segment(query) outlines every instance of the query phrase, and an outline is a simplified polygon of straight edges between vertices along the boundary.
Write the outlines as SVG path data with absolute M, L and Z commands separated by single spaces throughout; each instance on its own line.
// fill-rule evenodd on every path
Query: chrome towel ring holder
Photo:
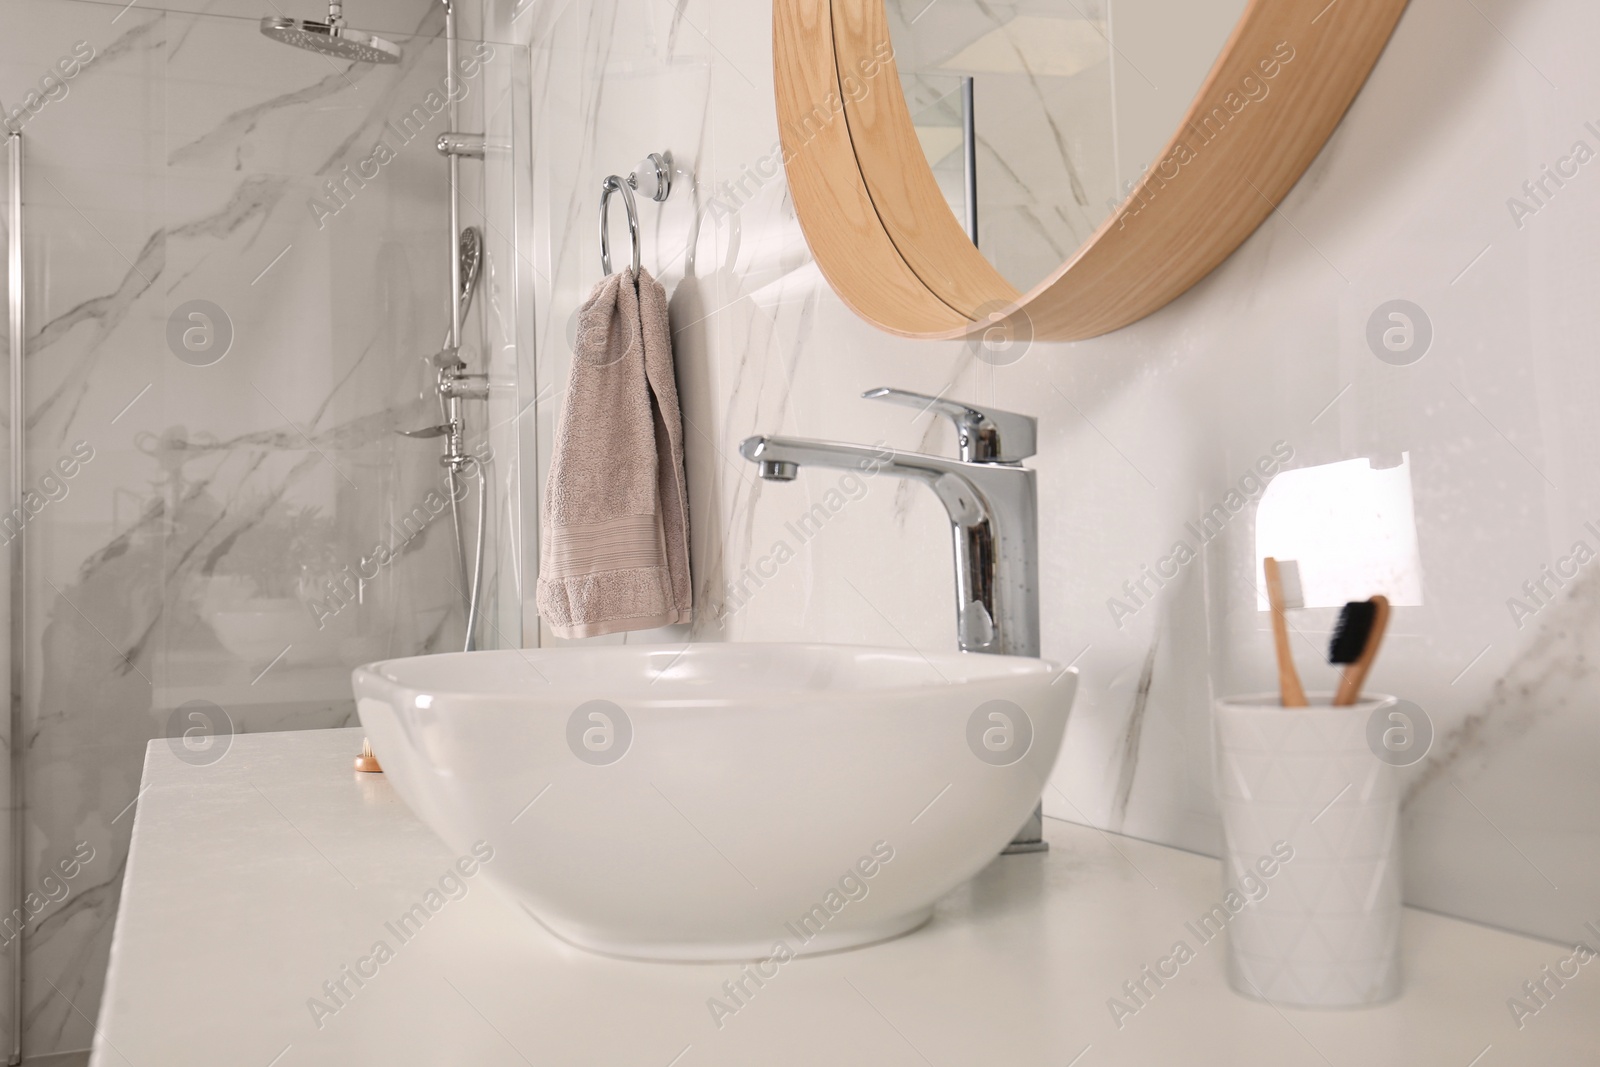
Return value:
M 609 237 L 609 203 L 613 193 L 621 192 L 626 211 L 631 250 L 631 277 L 637 282 L 641 267 L 642 248 L 638 213 L 634 190 L 638 190 L 655 202 L 666 202 L 671 190 L 671 153 L 650 153 L 633 172 L 624 177 L 613 174 L 603 180 L 600 202 L 599 231 L 602 269 L 607 278 L 613 273 Z
M 641 245 L 637 207 L 633 193 L 627 182 L 616 175 L 610 175 L 603 180 L 600 207 L 600 243 L 602 268 L 605 275 L 609 277 L 613 272 L 609 242 L 609 206 L 611 194 L 618 192 L 622 194 L 627 216 L 628 231 L 632 250 L 632 274 L 637 278 L 641 265 Z

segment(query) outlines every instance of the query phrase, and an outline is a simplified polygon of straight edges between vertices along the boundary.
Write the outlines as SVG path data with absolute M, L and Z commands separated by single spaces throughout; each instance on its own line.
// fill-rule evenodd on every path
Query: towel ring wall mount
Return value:
M 641 267 L 641 241 L 637 205 L 634 195 L 635 190 L 657 203 L 667 201 L 671 191 L 671 152 L 651 153 L 628 176 L 610 175 L 603 180 L 600 202 L 599 231 L 602 267 L 605 277 L 613 274 L 609 241 L 609 203 L 613 193 L 621 192 L 626 213 L 631 249 L 631 276 L 637 280 Z

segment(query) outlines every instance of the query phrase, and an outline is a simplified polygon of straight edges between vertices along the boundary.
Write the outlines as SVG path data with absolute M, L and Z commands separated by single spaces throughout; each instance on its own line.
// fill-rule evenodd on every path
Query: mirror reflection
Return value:
M 1245 8 L 1245 0 L 1021 0 L 1011 3 L 959 0 L 888 0 L 887 9 L 902 84 L 921 146 L 949 205 L 996 268 L 1014 287 L 1027 291 L 1061 267 L 1113 212 L 1147 168 L 1159 159 Z

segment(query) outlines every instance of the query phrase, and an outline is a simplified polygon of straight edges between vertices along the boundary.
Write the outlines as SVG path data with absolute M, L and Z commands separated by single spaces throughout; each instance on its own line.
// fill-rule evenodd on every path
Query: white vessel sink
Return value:
M 621 646 L 456 653 L 379 662 L 353 672 L 360 719 L 391 783 L 422 821 L 459 854 L 484 841 L 494 852 L 483 874 L 558 937 L 595 951 L 632 957 L 703 960 L 763 959 L 853 947 L 902 934 L 926 921 L 935 900 L 993 861 L 1035 806 L 1060 747 L 1077 673 L 1036 659 L 960 653 L 926 656 L 906 650 L 819 645 L 707 644 L 678 647 Z

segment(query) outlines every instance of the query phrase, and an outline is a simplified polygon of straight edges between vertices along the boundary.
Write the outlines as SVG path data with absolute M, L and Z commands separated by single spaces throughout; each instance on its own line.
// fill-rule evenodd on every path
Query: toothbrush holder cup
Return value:
M 1275 695 L 1222 698 L 1215 702 L 1215 778 L 1222 825 L 1229 982 L 1238 993 L 1280 1005 L 1335 1008 L 1375 1004 L 1397 997 L 1401 987 L 1400 938 L 1402 904 L 1398 770 L 1377 757 L 1368 745 L 1368 722 L 1396 703 L 1393 697 L 1371 695 L 1350 706 L 1333 707 L 1329 694 L 1311 694 L 1309 707 L 1285 708 Z

